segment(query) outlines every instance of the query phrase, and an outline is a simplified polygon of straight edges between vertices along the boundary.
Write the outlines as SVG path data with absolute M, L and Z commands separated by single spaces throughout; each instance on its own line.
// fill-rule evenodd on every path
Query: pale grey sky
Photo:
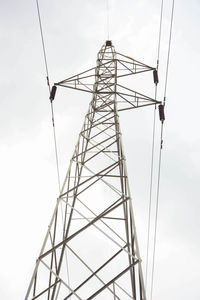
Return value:
M 0 126 L 0 180 L 1 184 L 0 233 L 1 238 L 0 263 L 0 298 L 5 300 L 16 299 L 23 299 L 55 204 L 58 192 L 48 91 L 45 79 L 45 73 L 35 1 L 4 1 L 0 0 L 0 42 L 1 46 L 0 67 L 1 73 Z M 175 8 L 174 25 L 167 96 L 159 212 L 158 226 L 158 235 L 155 276 L 154 300 L 163 299 L 184 300 L 188 299 L 199 300 L 200 296 L 199 286 L 200 270 L 199 258 L 200 242 L 199 234 L 200 220 L 199 178 L 200 174 L 199 100 L 200 4 L 198 0 L 175 0 Z M 95 66 L 97 53 L 107 37 L 106 0 L 74 0 L 64 1 L 40 0 L 40 4 L 51 82 L 55 82 L 86 69 Z M 126 54 L 152 66 L 156 66 L 160 0 L 123 0 L 110 0 L 110 36 L 117 51 Z M 127 158 L 129 177 L 134 203 L 136 222 L 142 257 L 145 257 L 145 249 L 151 146 L 151 131 L 153 110 L 149 109 L 126 112 L 120 116 L 123 135 L 124 148 Z M 55 112 L 61 173 L 63 179 L 70 158 L 90 100 L 87 95 L 62 89 L 58 91 L 55 103 Z M 169 28 L 171 1 L 164 1 L 163 30 L 160 61 L 160 81 L 158 96 L 162 100 Z M 145 81 L 141 78 L 141 82 L 137 83 L 139 91 L 144 91 L 148 95 L 153 96 L 153 87 L 152 78 Z M 159 121 L 157 121 L 157 136 L 156 145 L 158 150 Z

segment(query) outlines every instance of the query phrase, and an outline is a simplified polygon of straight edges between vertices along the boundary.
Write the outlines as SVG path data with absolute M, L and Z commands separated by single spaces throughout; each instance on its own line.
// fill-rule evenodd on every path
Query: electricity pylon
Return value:
M 154 82 L 158 83 L 156 69 L 116 52 L 111 41 L 106 41 L 99 52 L 96 67 L 81 73 L 55 84 L 52 90 L 50 98 L 53 102 L 57 85 L 90 93 L 92 97 L 67 173 L 38 259 L 25 299 L 47 299 L 51 300 L 62 299 L 82 299 L 86 300 L 97 299 L 105 300 L 110 299 L 124 300 L 129 299 L 146 300 L 140 256 L 135 226 L 125 158 L 122 145 L 118 112 L 150 105 L 155 105 L 159 102 L 122 85 L 118 82 L 121 77 L 149 71 L 154 71 Z

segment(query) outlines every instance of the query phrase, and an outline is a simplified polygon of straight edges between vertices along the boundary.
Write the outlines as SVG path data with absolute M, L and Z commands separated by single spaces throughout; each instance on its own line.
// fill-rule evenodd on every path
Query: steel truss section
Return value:
M 129 299 L 146 300 L 141 264 L 133 213 L 132 204 L 128 181 L 125 158 L 122 145 L 118 111 L 161 103 L 153 99 L 130 89 L 118 83 L 120 77 L 156 70 L 131 58 L 116 52 L 111 41 L 107 41 L 99 51 L 96 67 L 57 83 L 56 85 L 88 92 L 92 94 L 92 99 L 81 130 L 60 195 L 43 244 L 25 299 L 46 299 L 50 300 L 65 299 L 113 299 L 124 300 Z M 126 105 L 121 107 L 119 102 Z

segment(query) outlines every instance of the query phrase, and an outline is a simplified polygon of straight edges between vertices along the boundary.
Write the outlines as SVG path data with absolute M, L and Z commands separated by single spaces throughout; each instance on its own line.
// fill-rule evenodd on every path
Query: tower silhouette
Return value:
M 50 300 L 63 299 L 88 299 L 124 299 L 146 300 L 140 256 L 135 226 L 125 158 L 122 143 L 118 112 L 122 111 L 160 103 L 153 99 L 120 84 L 120 78 L 139 73 L 153 71 L 155 84 L 158 80 L 156 69 L 127 56 L 116 52 L 111 41 L 107 40 L 98 53 L 97 65 L 93 68 L 57 83 L 52 87 L 51 101 L 53 101 L 57 85 L 90 93 L 92 97 L 67 173 L 39 256 L 32 277 L 25 299 L 46 299 Z

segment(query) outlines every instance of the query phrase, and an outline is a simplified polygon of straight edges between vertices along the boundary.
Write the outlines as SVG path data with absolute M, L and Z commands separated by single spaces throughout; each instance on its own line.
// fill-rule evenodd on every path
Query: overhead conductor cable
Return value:
M 160 145 L 159 159 L 158 176 L 157 186 L 156 207 L 156 211 L 155 222 L 154 233 L 153 254 L 152 272 L 151 281 L 151 295 L 150 299 L 152 300 L 153 292 L 154 275 L 155 263 L 156 244 L 157 232 L 158 211 L 159 203 L 160 182 L 161 168 L 162 153 L 163 143 L 163 130 L 165 117 L 164 112 L 164 108 L 166 104 L 166 97 L 167 91 L 168 77 L 169 67 L 170 55 L 171 45 L 172 33 L 174 14 L 174 6 L 175 0 L 173 0 L 172 3 L 171 17 L 170 28 L 169 38 L 168 49 L 167 62 L 165 79 L 164 96 L 163 104 L 159 107 L 159 114 L 161 122 L 161 126 Z
M 51 87 L 50 83 L 48 66 L 47 59 L 46 51 L 45 46 L 44 37 L 43 33 L 42 24 L 39 6 L 38 0 L 36 0 L 37 10 L 39 23 L 41 39 L 42 43 L 43 53 L 45 65 L 46 73 L 47 84 L 49 89 L 50 97 L 51 109 L 52 121 L 53 127 L 54 143 L 56 160 L 57 174 L 58 179 L 59 193 L 60 191 L 60 176 L 58 158 L 57 140 L 56 137 L 55 124 L 54 115 L 53 102 L 55 95 L 56 89 L 53 87 L 51 92 Z
M 48 67 L 47 58 L 45 46 L 44 37 L 42 28 L 42 24 L 39 6 L 38 0 L 36 0 L 37 10 L 39 23 L 41 39 L 42 43 L 43 53 L 45 65 L 46 73 L 47 84 L 48 86 L 50 97 L 49 96 L 51 107 L 51 113 L 53 129 L 54 143 L 55 153 L 56 161 L 57 175 L 59 192 L 60 195 L 61 188 L 60 179 L 59 164 L 58 155 L 57 142 L 55 126 L 55 122 L 53 105 L 53 101 L 55 98 L 56 91 L 57 87 L 55 86 L 52 87 L 52 90 L 51 88 L 49 76 L 49 72 Z M 65 252 L 66 263 L 67 271 L 67 275 L 68 285 L 70 285 L 69 272 L 69 268 L 68 264 L 67 253 Z M 63 214 L 62 205 L 61 208 L 62 218 L 63 220 Z M 55 225 L 54 231 L 54 235 L 55 235 L 56 227 Z M 51 274 L 49 284 L 50 286 L 51 280 Z M 53 244 L 55 241 L 56 240 L 53 240 Z M 57 211 L 56 214 L 57 216 Z M 53 255 L 52 258 L 53 260 Z M 36 275 L 37 277 L 37 272 Z
M 156 115 L 156 106 L 155 104 L 154 111 L 153 119 L 152 138 L 152 144 L 151 157 L 150 178 L 149 197 L 148 216 L 147 237 L 146 258 L 145 280 L 145 288 L 147 289 L 148 270 L 149 268 L 149 257 L 150 237 L 151 219 L 152 203 L 152 199 L 153 179 L 154 161 L 155 139 L 155 135 Z M 160 16 L 159 29 L 158 43 L 157 52 L 157 65 L 156 69 L 154 69 L 153 73 L 153 77 L 155 85 L 155 101 L 157 98 L 157 86 L 159 82 L 158 77 L 158 72 L 160 56 L 161 41 L 162 29 L 163 9 L 163 0 L 161 2 Z

